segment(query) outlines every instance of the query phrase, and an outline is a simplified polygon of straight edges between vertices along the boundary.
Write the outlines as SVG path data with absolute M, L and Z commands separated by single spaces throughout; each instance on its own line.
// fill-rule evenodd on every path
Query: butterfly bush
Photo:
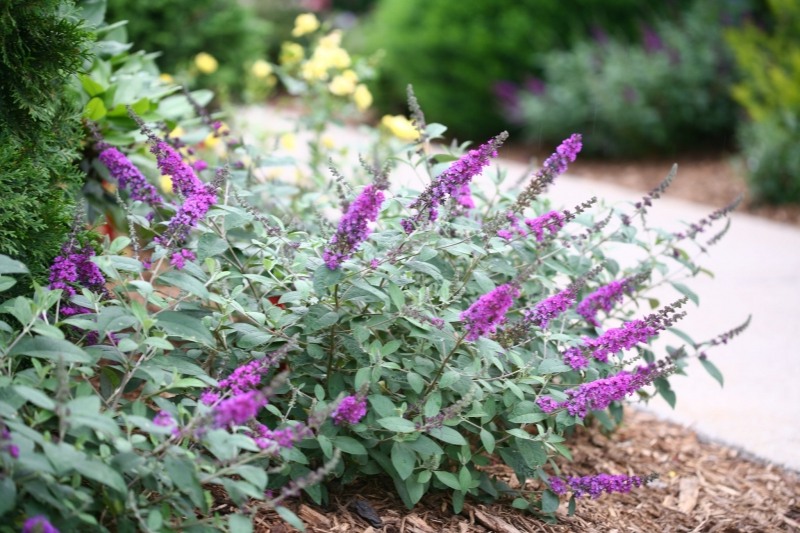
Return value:
M 52 263 L 49 287 L 0 306 L 0 361 L 6 381 L 0 406 L 0 485 L 37 502 L 34 507 L 11 495 L 8 514 L 16 529 L 78 531 L 105 530 L 241 530 L 262 509 L 274 509 L 295 528 L 302 525 L 288 502 L 299 497 L 316 506 L 330 503 L 329 487 L 376 475 L 391 480 L 391 487 L 409 509 L 432 493 L 447 493 L 453 510 L 461 513 L 467 501 L 512 500 L 514 507 L 553 517 L 559 500 L 641 488 L 654 477 L 600 473 L 588 462 L 567 463 L 574 426 L 597 421 L 611 431 L 624 417 L 624 403 L 659 396 L 674 402 L 670 381 L 695 356 L 712 377 L 722 380 L 711 352 L 743 332 L 748 323 L 697 342 L 677 329 L 695 296 L 688 284 L 702 269 L 696 261 L 725 231 L 711 235 L 712 225 L 730 212 L 725 208 L 686 226 L 653 231 L 642 221 L 674 177 L 630 205 L 609 207 L 596 198 L 577 199 L 574 207 L 551 206 L 544 193 L 580 154 L 583 137 L 572 134 L 513 192 L 504 172 L 487 172 L 507 137 L 504 133 L 470 151 L 442 154 L 433 145 L 445 128 L 426 121 L 414 97 L 410 100 L 413 143 L 376 134 L 373 148 L 356 162 L 327 151 L 318 135 L 311 142 L 317 159 L 328 153 L 330 184 L 312 164 L 310 180 L 273 176 L 274 155 L 219 133 L 218 119 L 198 109 L 197 132 L 178 135 L 134 115 L 147 141 L 114 148 L 95 142 L 96 157 L 120 187 L 128 235 L 91 245 L 72 237 Z M 132 161 L 144 161 L 171 179 L 173 191 L 161 198 Z M 650 252 L 639 262 L 617 257 L 609 242 Z M 404 188 L 403 168 L 412 168 L 427 180 L 419 192 Z M 9 277 L 26 273 L 25 266 L 0 256 Z M 657 302 L 652 288 L 675 291 L 672 304 Z M 346 75 L 337 68 L 314 76 Z M 191 93 L 183 103 L 195 110 Z M 440 160 L 454 161 L 440 172 Z

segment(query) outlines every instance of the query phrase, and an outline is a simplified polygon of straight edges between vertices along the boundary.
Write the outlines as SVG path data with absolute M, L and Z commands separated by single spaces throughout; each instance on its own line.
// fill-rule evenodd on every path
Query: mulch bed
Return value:
M 800 532 L 800 474 L 752 458 L 737 450 L 702 440 L 690 429 L 657 418 L 651 414 L 630 409 L 626 414 L 625 425 L 611 436 L 604 436 L 596 429 L 581 429 L 570 442 L 575 461 L 563 465 L 565 475 L 584 475 L 593 473 L 636 474 L 659 473 L 661 477 L 647 486 L 626 494 L 605 495 L 596 500 L 580 499 L 574 516 L 567 517 L 565 501 L 559 511 L 559 524 L 550 524 L 502 504 L 487 506 L 469 501 L 460 515 L 453 515 L 445 496 L 426 496 L 414 510 L 408 511 L 389 486 L 370 481 L 335 495 L 329 509 L 322 509 L 305 502 L 295 502 L 291 507 L 305 522 L 309 532 L 427 533 L 530 532 L 560 533 L 576 531 L 585 532 Z M 256 532 L 288 533 L 296 530 L 285 524 L 272 512 L 266 510 L 256 517 Z M 381 526 L 372 525 L 355 510 L 359 500 L 373 511 L 381 521 Z M 501 468 L 497 473 L 511 480 L 514 474 Z

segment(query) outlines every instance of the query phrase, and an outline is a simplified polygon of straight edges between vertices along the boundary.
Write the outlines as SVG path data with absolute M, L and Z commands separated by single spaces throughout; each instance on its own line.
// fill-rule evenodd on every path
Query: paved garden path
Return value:
M 678 326 L 697 340 L 705 340 L 739 325 L 752 313 L 753 319 L 748 330 L 728 344 L 709 351 L 708 356 L 724 374 L 725 385 L 721 388 L 695 360 L 690 363 L 688 377 L 676 376 L 671 380 L 678 399 L 675 411 L 659 397 L 645 408 L 666 418 L 689 426 L 702 435 L 740 448 L 764 459 L 800 470 L 800 228 L 769 221 L 745 214 L 734 213 L 732 227 L 723 240 L 711 248 L 699 262 L 714 273 L 714 279 L 703 276 L 693 279 L 689 284 L 700 297 L 700 308 L 690 304 L 689 314 Z M 634 191 L 568 174 L 560 177 L 547 194 L 555 207 L 571 207 L 593 195 L 612 203 L 637 201 L 647 191 Z M 676 231 L 684 227 L 682 223 L 695 221 L 707 215 L 714 208 L 670 198 L 668 194 L 654 204 L 649 217 L 652 225 Z M 288 131 L 292 127 L 287 117 L 269 108 L 253 107 L 240 114 L 239 131 Z M 349 146 L 351 153 L 368 152 L 365 137 L 354 128 L 336 128 L 330 138 L 337 146 Z M 525 170 L 523 165 L 501 159 L 497 165 L 506 168 L 512 184 Z M 419 180 L 411 171 L 401 169 L 392 178 L 411 185 Z M 298 142 L 297 157 L 304 157 L 302 142 Z M 733 197 L 740 191 L 730 191 Z

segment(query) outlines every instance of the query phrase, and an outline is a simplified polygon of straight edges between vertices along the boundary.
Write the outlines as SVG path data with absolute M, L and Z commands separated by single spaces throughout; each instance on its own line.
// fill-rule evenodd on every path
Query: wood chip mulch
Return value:
M 566 502 L 562 502 L 558 524 L 550 524 L 512 508 L 507 503 L 488 506 L 469 501 L 460 515 L 454 515 L 444 495 L 427 496 L 410 512 L 393 493 L 391 486 L 369 481 L 332 496 L 333 503 L 325 510 L 302 500 L 289 506 L 305 521 L 309 532 L 463 533 L 496 532 L 504 533 L 627 532 L 800 532 L 800 474 L 753 458 L 738 450 L 702 440 L 690 429 L 659 419 L 648 413 L 628 409 L 624 426 L 610 436 L 602 435 L 598 428 L 582 429 L 570 440 L 574 461 L 563 465 L 565 475 L 584 475 L 596 473 L 635 474 L 659 473 L 661 477 L 647 486 L 626 494 L 603 495 L 597 500 L 579 499 L 575 516 L 567 516 Z M 257 514 L 256 532 L 289 533 L 295 531 L 280 520 L 274 512 L 268 511 Z M 508 470 L 499 473 L 511 481 L 514 475 Z

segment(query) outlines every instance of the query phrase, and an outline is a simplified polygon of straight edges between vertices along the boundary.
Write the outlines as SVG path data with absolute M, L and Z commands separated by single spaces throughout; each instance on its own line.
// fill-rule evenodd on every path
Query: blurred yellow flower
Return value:
M 334 148 L 335 147 L 335 143 L 334 138 L 330 135 L 326 134 L 322 136 L 321 141 L 322 146 L 326 149 L 330 150 Z
M 419 133 L 410 120 L 402 115 L 386 115 L 382 117 L 381 124 L 395 136 L 400 139 L 406 141 L 416 141 L 419 137 Z
M 352 70 L 348 69 L 333 78 L 333 80 L 329 83 L 328 87 L 331 93 L 337 96 L 345 96 L 351 94 L 355 91 L 358 78 L 357 74 Z
M 279 143 L 282 148 L 287 151 L 292 151 L 296 149 L 297 145 L 297 139 L 295 133 L 285 133 L 280 136 Z
M 159 79 L 163 82 L 169 84 L 171 84 L 175 82 L 174 77 L 171 75 L 167 73 L 163 73 L 159 74 Z
M 201 73 L 206 74 L 211 74 L 215 72 L 218 68 L 218 61 L 211 55 L 205 52 L 201 52 L 195 56 L 194 61 L 197 68 Z
M 305 13 L 297 16 L 295 20 L 295 24 L 291 34 L 295 37 L 298 37 L 315 31 L 320 27 L 320 22 L 314 14 L 310 13 Z
M 282 65 L 292 65 L 301 61 L 304 57 L 304 50 L 302 46 L 296 43 L 290 42 L 283 42 L 279 56 L 279 60 Z
M 180 126 L 176 126 L 176 127 L 168 133 L 169 137 L 174 138 L 179 138 L 185 135 L 186 131 Z
M 167 175 L 161 175 L 159 178 L 159 185 L 163 192 L 170 194 L 173 192 L 173 185 L 171 176 Z
M 318 47 L 331 49 L 340 47 L 342 38 L 342 32 L 339 30 L 334 30 L 328 35 L 323 37 L 319 39 Z
M 371 106 L 373 102 L 373 98 L 368 88 L 363 84 L 357 85 L 353 94 L 353 100 L 358 110 L 363 112 Z
M 252 75 L 259 79 L 263 79 L 268 77 L 272 72 L 272 66 L 267 62 L 261 59 L 259 59 L 253 63 L 250 70 Z

